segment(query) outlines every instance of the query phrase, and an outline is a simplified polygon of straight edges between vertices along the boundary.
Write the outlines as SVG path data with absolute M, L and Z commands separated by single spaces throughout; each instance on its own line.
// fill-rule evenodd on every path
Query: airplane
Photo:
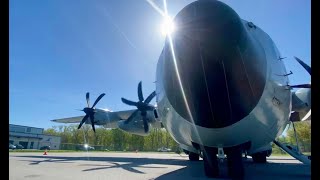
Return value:
M 298 121 L 311 120 L 311 84 L 290 85 L 287 73 L 279 51 L 275 44 L 269 35 L 256 25 L 241 18 L 231 7 L 219 1 L 211 0 L 204 1 L 198 0 L 187 5 L 177 14 L 173 20 L 176 30 L 166 37 L 165 44 L 158 61 L 156 72 L 155 90 L 145 100 L 142 91 L 142 83 L 138 83 L 138 101 L 136 102 L 122 98 L 122 102 L 128 105 L 137 107 L 134 109 L 114 112 L 94 107 L 105 94 L 101 94 L 96 100 L 91 108 L 89 104 L 89 93 L 86 94 L 87 107 L 83 109 L 85 116 L 51 120 L 55 122 L 68 123 L 80 123 L 78 129 L 85 123 L 90 124 L 95 132 L 95 125 L 99 125 L 109 128 L 118 128 L 130 133 L 145 136 L 149 134 L 151 128 L 164 128 L 170 133 L 172 137 L 189 156 L 189 161 L 199 161 L 199 156 L 203 158 L 205 175 L 209 177 L 219 177 L 219 163 L 218 158 L 226 156 L 229 175 L 233 178 L 244 178 L 244 166 L 242 160 L 243 152 L 252 157 L 254 163 L 266 163 L 266 158 L 272 153 L 271 142 L 276 144 L 295 158 L 306 164 L 311 164 L 311 159 L 274 139 L 281 135 L 288 124 Z M 311 67 L 295 56 L 298 63 L 311 75 Z M 156 97 L 156 105 L 149 104 L 154 97 Z M 295 91 L 291 91 L 295 88 L 299 88 Z

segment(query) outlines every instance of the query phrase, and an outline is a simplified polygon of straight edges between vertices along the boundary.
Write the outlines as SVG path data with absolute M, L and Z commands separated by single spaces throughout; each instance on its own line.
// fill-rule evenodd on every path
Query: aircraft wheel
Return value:
M 238 150 L 233 150 L 229 152 L 227 156 L 228 172 L 231 178 L 234 179 L 243 179 L 244 177 L 244 166 L 242 160 L 242 152 Z
M 199 154 L 193 153 L 194 152 L 189 152 L 189 160 L 192 161 L 199 161 Z
M 266 163 L 267 162 L 266 157 L 266 153 L 264 152 L 257 152 L 259 153 L 252 154 L 252 158 L 254 163 Z
M 208 149 L 204 151 L 203 154 L 204 167 L 205 175 L 208 177 L 218 177 L 219 175 L 219 169 L 218 162 L 217 158 L 216 153 L 215 151 L 209 150 Z

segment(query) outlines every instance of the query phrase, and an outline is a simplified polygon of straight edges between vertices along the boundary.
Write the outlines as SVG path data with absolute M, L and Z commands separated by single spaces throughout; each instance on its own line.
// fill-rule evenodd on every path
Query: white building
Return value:
M 31 127 L 18 125 L 9 124 L 9 143 L 14 144 L 18 144 L 22 145 L 25 149 L 38 149 L 42 147 L 43 146 L 50 146 L 50 149 L 60 149 L 61 137 L 48 135 L 44 135 L 43 132 L 44 129 L 42 128 Z

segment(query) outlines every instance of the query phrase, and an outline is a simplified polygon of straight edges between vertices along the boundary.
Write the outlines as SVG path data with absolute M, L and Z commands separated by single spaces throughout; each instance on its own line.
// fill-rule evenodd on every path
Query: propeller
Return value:
M 301 84 L 299 85 L 290 85 L 291 88 L 311 88 L 311 84 Z
M 144 101 L 144 99 L 142 91 L 142 82 L 140 81 L 138 85 L 138 97 L 139 101 L 135 102 L 130 100 L 124 99 L 126 98 L 121 98 L 122 102 L 128 105 L 137 107 L 137 111 L 136 109 L 125 122 L 126 124 L 130 122 L 138 114 L 139 110 L 143 119 L 144 128 L 145 132 L 148 132 L 148 128 L 149 128 L 147 119 L 146 114 L 147 116 L 147 111 L 153 111 L 155 107 L 153 105 L 149 104 L 151 100 L 155 97 L 156 94 L 154 90 Z
M 86 107 L 81 111 L 84 111 L 86 114 L 80 123 L 78 127 L 79 130 L 83 124 L 84 123 L 85 123 L 88 118 L 90 118 L 91 124 L 94 132 L 95 132 L 94 119 L 95 108 L 94 110 L 95 105 L 101 100 L 101 99 L 105 94 L 106 93 L 102 93 L 95 101 L 91 108 L 90 107 L 90 95 L 88 91 L 86 94 L 86 97 L 87 107 Z
M 303 67 L 310 75 L 311 77 L 311 67 L 305 63 L 300 59 L 296 57 L 294 57 L 298 62 L 302 67 L 303 65 Z M 311 88 L 311 83 L 309 84 L 304 84 L 294 85 L 290 85 L 291 88 Z
M 303 66 L 306 71 L 311 75 L 311 67 L 306 64 L 300 59 L 296 57 L 294 57 L 298 62 L 299 64 Z

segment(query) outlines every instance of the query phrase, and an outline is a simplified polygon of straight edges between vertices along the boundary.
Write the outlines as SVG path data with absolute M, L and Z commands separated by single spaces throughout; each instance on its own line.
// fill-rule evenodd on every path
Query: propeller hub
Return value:
M 146 104 L 140 101 L 137 103 L 137 109 L 140 109 L 138 110 L 143 111 L 145 109 L 146 105 Z
M 86 114 L 90 114 L 94 112 L 93 110 L 95 109 L 91 108 L 86 107 L 86 108 L 83 109 L 83 110 Z

